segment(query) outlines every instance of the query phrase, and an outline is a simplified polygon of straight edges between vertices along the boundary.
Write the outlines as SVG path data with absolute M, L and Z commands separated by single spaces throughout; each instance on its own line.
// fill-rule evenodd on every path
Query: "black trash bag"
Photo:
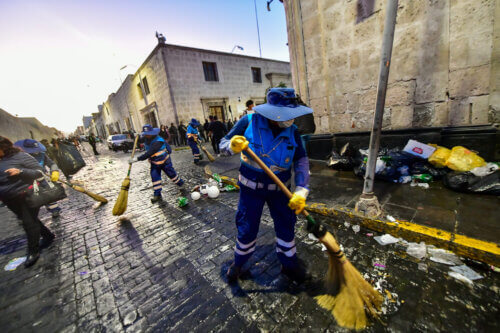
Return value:
M 341 170 L 346 171 L 353 170 L 354 164 L 351 151 L 349 147 L 349 143 L 346 143 L 342 148 L 338 154 L 335 150 L 332 150 L 330 157 L 327 164 L 331 168 L 335 170 Z
M 449 172 L 446 168 L 436 168 L 429 163 L 427 162 L 419 161 L 412 164 L 409 171 L 411 175 L 424 174 L 428 174 L 432 176 L 434 180 L 440 179 Z
M 447 187 L 453 190 L 460 192 L 467 192 L 487 194 L 494 195 L 500 195 L 500 170 L 498 170 L 491 174 L 484 176 L 476 176 L 470 172 L 451 172 L 445 175 L 443 179 L 443 184 Z
M 58 143 L 57 160 L 57 164 L 64 174 L 69 175 L 73 175 L 86 165 L 85 162 L 80 153 L 75 146 L 68 144 Z
M 405 152 L 398 149 L 396 150 L 391 150 L 387 152 L 386 157 L 388 164 L 397 168 L 399 167 L 406 166 L 410 167 L 417 161 L 417 157 L 415 157 L 415 156 Z

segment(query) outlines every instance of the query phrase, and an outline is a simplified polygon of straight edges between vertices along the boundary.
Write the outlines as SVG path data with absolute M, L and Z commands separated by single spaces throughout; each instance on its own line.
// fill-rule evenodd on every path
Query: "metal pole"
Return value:
M 363 193 L 360 199 L 356 205 L 356 210 L 364 213 L 368 215 L 380 215 L 380 206 L 376 197 L 373 193 L 376 163 L 380 142 L 380 137 L 382 125 L 386 94 L 394 36 L 398 4 L 398 0 L 387 0 L 387 4 L 380 63 L 380 70 L 377 95 L 376 106 L 370 140 L 369 152 L 364 183 Z
M 260 34 L 258 18 L 256 2 L 256 0 L 254 0 L 255 13 L 256 19 L 257 31 L 258 35 L 259 51 L 260 56 L 262 59 L 261 45 Z

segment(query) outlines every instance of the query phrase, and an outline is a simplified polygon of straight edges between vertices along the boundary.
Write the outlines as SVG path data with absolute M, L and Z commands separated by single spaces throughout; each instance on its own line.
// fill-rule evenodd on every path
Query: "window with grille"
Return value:
M 262 83 L 261 70 L 261 69 L 256 67 L 253 67 L 251 68 L 253 81 L 255 83 Z
M 219 81 L 217 70 L 217 66 L 216 63 L 212 62 L 203 62 L 203 67 L 205 79 L 205 81 Z

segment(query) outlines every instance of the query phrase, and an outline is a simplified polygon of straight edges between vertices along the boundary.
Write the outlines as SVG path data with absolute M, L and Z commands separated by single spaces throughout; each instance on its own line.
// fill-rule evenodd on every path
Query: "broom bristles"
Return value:
M 79 186 L 74 185 L 71 187 L 75 190 L 85 194 L 89 196 L 95 200 L 103 203 L 107 203 L 108 201 L 107 199 L 99 195 L 89 191 L 84 188 Z
M 382 295 L 369 283 L 365 280 L 361 274 L 345 257 L 341 252 L 336 254 L 329 250 L 329 267 L 325 281 L 326 285 L 327 294 L 315 297 L 319 305 L 332 313 L 338 324 L 340 326 L 352 329 L 360 330 L 366 327 L 368 323 L 367 314 L 374 318 L 379 318 L 378 311 L 380 310 L 383 300 Z M 336 248 L 338 244 L 324 244 L 329 249 Z
M 116 216 L 121 215 L 125 212 L 127 208 L 128 198 L 128 192 L 130 184 L 130 178 L 126 177 L 122 183 L 122 186 L 119 195 L 115 204 L 113 208 L 112 214 Z

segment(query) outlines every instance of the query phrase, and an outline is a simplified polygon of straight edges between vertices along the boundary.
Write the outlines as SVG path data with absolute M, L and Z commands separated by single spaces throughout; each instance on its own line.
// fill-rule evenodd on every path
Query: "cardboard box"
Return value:
M 402 150 L 413 155 L 425 159 L 429 158 L 434 152 L 436 149 L 435 147 L 413 140 L 410 139 L 404 149 Z

